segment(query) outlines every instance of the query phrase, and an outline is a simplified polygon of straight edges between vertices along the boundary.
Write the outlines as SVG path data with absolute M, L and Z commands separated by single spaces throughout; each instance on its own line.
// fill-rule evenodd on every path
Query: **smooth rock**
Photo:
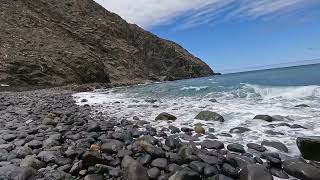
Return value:
M 201 179 L 199 174 L 195 172 L 186 170 L 180 170 L 176 172 L 171 176 L 170 176 L 169 180 L 201 180 Z
M 199 134 L 205 134 L 205 129 L 201 126 L 195 126 L 194 131 Z
M 123 148 L 125 144 L 121 141 L 112 139 L 108 139 L 106 140 L 105 140 L 101 147 L 101 150 L 102 152 L 111 154 L 116 153 Z
M 189 165 L 190 168 L 197 172 L 201 174 L 203 172 L 206 165 L 205 163 L 198 161 L 192 161 Z
M 31 179 L 34 174 L 33 170 L 27 167 L 19 167 L 12 165 L 7 165 L 9 166 L 0 167 L 0 179 L 7 180 L 27 180 Z
M 147 169 L 144 167 L 139 163 L 131 157 L 129 156 L 125 156 L 122 161 L 121 165 L 124 171 L 123 178 L 123 179 L 130 180 L 149 180 L 149 175 L 148 177 Z
M 320 161 L 320 136 L 311 136 L 307 137 L 298 137 L 296 141 L 298 147 L 303 157 L 304 158 L 310 160 L 316 161 Z
M 93 166 L 97 164 L 104 164 L 106 163 L 101 153 L 97 151 L 89 151 L 85 152 L 82 156 L 82 159 L 85 166 Z
M 212 177 L 208 178 L 208 180 L 235 180 L 232 178 L 221 174 L 217 174 L 219 175 L 216 175 Z
M 21 161 L 20 166 L 21 167 L 29 167 L 33 168 L 37 170 L 41 168 L 45 167 L 46 164 L 43 162 L 37 159 L 33 156 L 27 156 Z
M 85 176 L 84 179 L 85 180 L 104 180 L 104 177 L 102 175 L 96 174 L 89 174 Z
M 215 112 L 207 111 L 203 111 L 199 113 L 195 118 L 196 119 L 208 121 L 213 120 L 211 121 L 215 121 L 224 122 L 224 118 L 219 114 Z
M 151 179 L 155 179 L 160 176 L 161 172 L 160 171 L 157 167 L 153 167 L 153 168 L 148 169 L 147 173 L 148 175 Z
M 268 122 L 272 122 L 273 120 L 274 119 L 270 116 L 268 115 L 256 115 L 253 119 L 263 120 Z
M 235 152 L 241 153 L 245 153 L 245 150 L 243 145 L 236 143 L 232 143 L 234 144 L 229 144 L 227 147 L 228 150 Z
M 245 168 L 240 171 L 240 176 L 239 180 L 272 180 L 274 179 L 272 175 L 270 174 L 265 166 L 254 164 L 250 165 L 249 165 Z
M 247 146 L 248 148 L 253 149 L 259 152 L 265 152 L 267 149 L 265 147 L 258 144 L 252 143 L 248 143 Z
M 274 168 L 270 168 L 270 172 L 272 175 L 282 179 L 289 179 L 289 177 L 282 169 Z
M 163 158 L 158 158 L 156 159 L 151 162 L 151 166 L 160 168 L 161 169 L 166 169 L 168 164 L 168 163 L 167 159 Z
M 242 127 L 237 127 L 230 129 L 230 131 L 228 132 L 232 133 L 241 134 L 248 131 L 252 131 L 248 128 Z
M 205 140 L 201 143 L 201 147 L 204 148 L 212 149 L 216 149 L 219 150 L 217 149 L 222 149 L 224 148 L 224 144 L 222 142 L 215 140 Z
M 172 120 L 173 121 L 177 119 L 176 117 L 168 113 L 162 112 L 164 113 L 160 113 L 155 119 L 156 120 Z
M 290 175 L 296 178 L 297 178 L 304 180 L 319 180 L 320 178 L 320 169 L 316 167 L 301 161 L 298 159 L 293 159 L 289 160 L 285 160 L 283 163 L 283 169 Z
M 280 151 L 288 153 L 289 151 L 288 149 L 283 143 L 274 141 L 269 141 L 265 140 L 260 144 L 263 146 L 267 146 L 272 147 L 279 150 Z

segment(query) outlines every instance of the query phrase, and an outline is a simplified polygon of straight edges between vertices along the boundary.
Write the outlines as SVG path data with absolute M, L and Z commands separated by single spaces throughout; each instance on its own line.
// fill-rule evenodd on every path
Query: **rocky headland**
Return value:
M 183 79 L 213 75 L 213 72 L 209 66 L 176 43 L 162 39 L 151 33 L 144 30 L 136 25 L 128 23 L 117 15 L 106 10 L 92 0 L 35 0 L 31 1 L 25 0 L 1 0 L 0 10 L 0 83 L 12 86 L 58 86 L 72 84 L 98 83 L 117 84 L 134 84 L 149 81 L 159 81 Z

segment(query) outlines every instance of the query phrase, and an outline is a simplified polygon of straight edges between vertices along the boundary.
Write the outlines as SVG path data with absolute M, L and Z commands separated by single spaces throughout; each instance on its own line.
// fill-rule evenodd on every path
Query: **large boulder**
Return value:
M 149 180 L 148 173 L 147 174 L 147 169 L 141 165 L 138 161 L 134 160 L 133 158 L 129 156 L 125 156 L 122 161 L 121 165 L 123 169 L 124 173 L 123 175 L 123 179 L 130 180 Z
M 320 161 L 320 136 L 310 136 L 308 137 L 298 137 L 296 141 L 298 147 L 301 153 L 304 158 L 309 160 Z
M 164 112 L 162 113 L 161 113 L 154 119 L 157 120 L 172 120 L 173 121 L 177 119 L 176 117 L 168 113 Z
M 254 164 L 249 164 L 251 165 L 247 165 L 246 168 L 243 168 L 240 173 L 240 180 L 273 180 L 273 176 L 270 174 L 265 166 Z
M 302 179 L 305 180 L 319 180 L 320 178 L 320 169 L 313 166 L 302 161 L 298 159 L 292 159 L 288 160 L 285 160 L 283 163 L 283 169 L 290 175 L 296 178 Z
M 208 121 L 212 120 L 213 121 L 217 121 L 224 122 L 224 118 L 219 114 L 215 112 L 207 111 L 203 111 L 199 113 L 195 118 L 196 119 Z

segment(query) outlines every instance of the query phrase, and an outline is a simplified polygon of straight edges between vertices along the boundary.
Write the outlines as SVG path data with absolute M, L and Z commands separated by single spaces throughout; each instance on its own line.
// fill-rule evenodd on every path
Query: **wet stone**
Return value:
M 235 152 L 241 153 L 245 153 L 245 150 L 243 145 L 236 143 L 232 143 L 234 144 L 229 144 L 227 147 L 228 150 Z
M 228 132 L 233 133 L 240 134 L 251 130 L 249 128 L 241 127 L 236 127 L 229 130 L 231 131 Z
M 289 151 L 288 149 L 283 143 L 274 141 L 266 141 L 266 140 L 262 142 L 261 145 L 264 146 L 269 146 L 279 150 L 280 151 L 288 153 Z
M 149 154 L 144 154 L 140 156 L 137 160 L 143 165 L 145 165 L 151 162 L 152 158 Z
M 206 164 L 202 162 L 198 161 L 192 161 L 189 165 L 190 168 L 199 173 L 202 173 Z
M 272 175 L 282 179 L 289 179 L 289 177 L 282 169 L 274 168 L 270 168 L 270 172 Z
M 238 175 L 239 170 L 235 168 L 229 164 L 227 163 L 223 163 L 223 165 L 221 167 L 223 174 L 224 174 L 231 177 L 237 177 Z
M 169 128 L 170 129 L 172 134 L 179 133 L 182 131 L 178 128 L 174 126 L 170 125 Z
M 311 165 L 301 161 L 297 159 L 292 159 L 288 160 L 285 160 L 283 163 L 283 169 L 290 175 L 294 177 L 299 179 L 312 180 L 318 180 L 320 176 L 320 173 L 319 169 L 314 166 Z
M 267 115 L 256 115 L 253 119 L 259 120 L 263 120 L 268 122 L 272 122 L 273 120 L 273 118 L 271 116 Z
M 206 177 L 210 177 L 218 174 L 219 172 L 219 171 L 216 166 L 206 166 L 204 169 L 203 173 Z
M 224 148 L 224 144 L 222 142 L 215 140 L 205 140 L 201 143 L 201 147 L 203 148 L 214 149 L 222 149 Z
M 161 172 L 160 171 L 157 167 L 153 167 L 153 168 L 148 169 L 147 173 L 148 175 L 151 179 L 155 179 L 160 176 Z
M 168 163 L 167 159 L 163 158 L 158 158 L 156 159 L 151 162 L 151 166 L 160 168 L 161 169 L 166 169 L 168 164 Z
M 248 148 L 253 149 L 259 152 L 265 152 L 267 149 L 264 147 L 258 144 L 252 143 L 248 143 L 247 146 Z

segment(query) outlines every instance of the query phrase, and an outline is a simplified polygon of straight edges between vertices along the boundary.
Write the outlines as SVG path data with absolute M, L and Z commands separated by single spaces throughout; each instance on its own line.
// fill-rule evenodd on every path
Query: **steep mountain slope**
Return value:
M 141 82 L 147 80 L 171 80 L 207 76 L 214 73 L 204 62 L 192 55 L 176 43 L 161 39 L 137 26 L 129 24 L 117 15 L 106 10 L 92 0 L 1 0 L 0 11 L 0 83 L 14 85 L 63 85 L 71 83 L 122 83 L 128 83 Z

